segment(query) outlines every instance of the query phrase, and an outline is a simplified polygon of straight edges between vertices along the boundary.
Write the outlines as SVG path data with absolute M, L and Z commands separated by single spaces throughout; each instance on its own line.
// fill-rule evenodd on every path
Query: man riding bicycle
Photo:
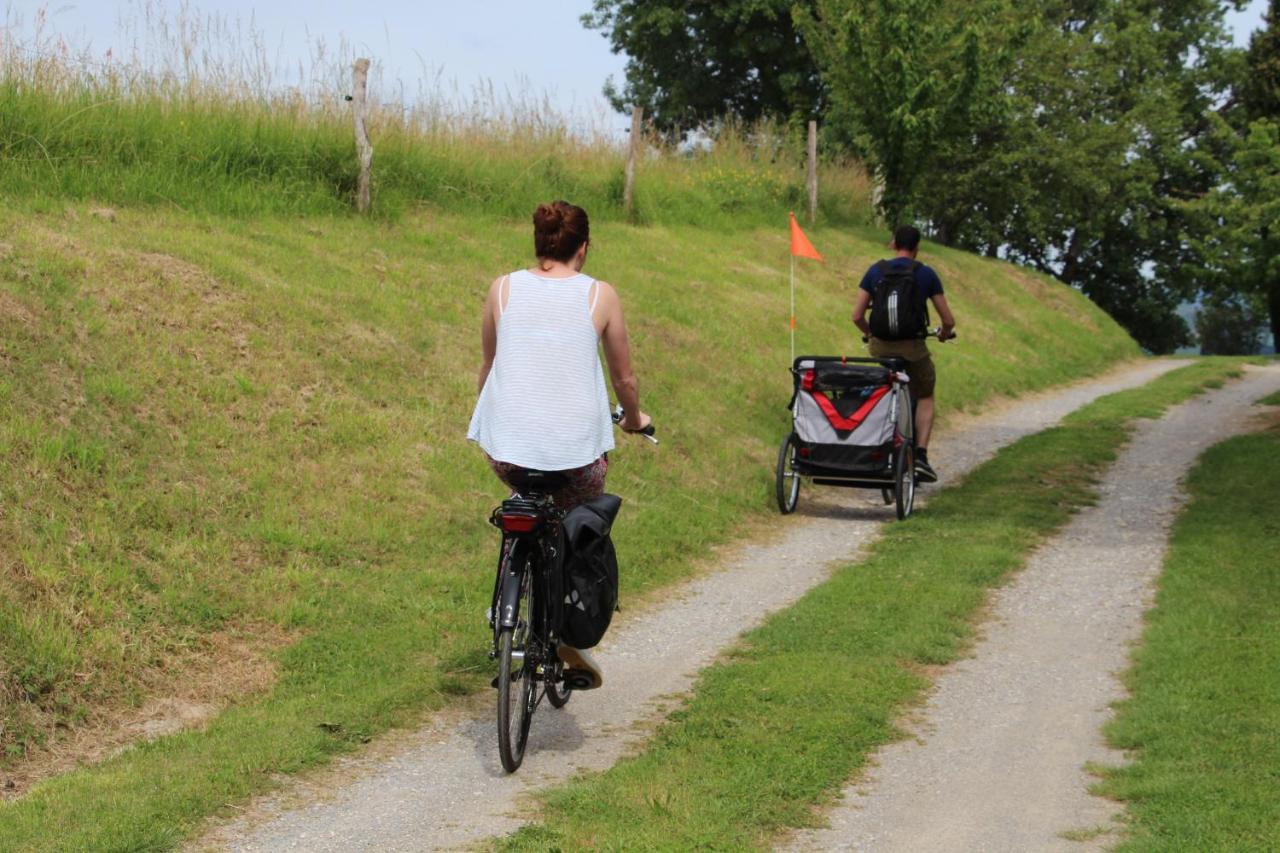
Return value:
M 941 281 L 934 269 L 916 260 L 921 237 L 920 230 L 905 224 L 895 230 L 891 244 L 895 257 L 872 265 L 863 276 L 852 313 L 852 320 L 869 342 L 869 354 L 876 358 L 901 358 L 906 360 L 911 394 L 916 403 L 915 428 L 915 471 L 920 482 L 937 482 L 937 475 L 927 460 L 927 447 L 935 414 L 936 371 L 925 339 L 928 335 L 927 302 L 932 302 L 941 321 L 937 337 L 943 342 L 954 336 L 955 320 L 945 298 Z M 868 307 L 872 309 L 871 323 L 866 320 Z M 902 323 L 895 322 L 899 315 L 904 319 Z M 886 323 L 885 315 L 895 321 Z
M 614 447 L 609 400 L 598 355 L 601 342 L 616 396 L 625 413 L 620 427 L 629 432 L 640 432 L 652 421 L 639 407 L 638 383 L 631 367 L 629 341 L 620 300 L 613 286 L 581 273 L 589 246 L 589 224 L 585 210 L 562 200 L 539 205 L 533 216 L 536 265 L 496 278 L 488 291 L 481 331 L 483 359 L 478 378 L 479 397 L 467 436 L 480 445 L 497 477 L 510 487 L 519 469 L 560 472 L 568 482 L 550 494 L 558 507 L 568 510 L 603 493 L 609 451 Z M 557 652 L 568 668 L 588 674 L 587 685 L 597 688 L 603 682 L 600 668 L 585 651 L 560 643 Z

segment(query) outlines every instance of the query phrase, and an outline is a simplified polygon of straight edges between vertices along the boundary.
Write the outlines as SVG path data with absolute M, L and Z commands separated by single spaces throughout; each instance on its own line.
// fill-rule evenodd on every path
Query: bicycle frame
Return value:
M 528 630 L 523 666 L 532 666 L 539 680 L 555 679 L 557 667 L 545 665 L 557 660 L 554 653 L 561 600 L 559 579 L 563 556 L 562 511 L 545 495 L 532 494 L 527 497 L 518 495 L 504 502 L 493 514 L 490 522 L 503 531 L 492 601 L 492 658 L 497 656 L 499 635 L 503 629 L 517 629 L 523 616 Z M 532 520 L 528 530 L 514 532 L 503 526 L 503 518 L 508 513 Z M 537 585 L 530 596 L 531 613 L 521 614 L 520 607 L 526 583 Z

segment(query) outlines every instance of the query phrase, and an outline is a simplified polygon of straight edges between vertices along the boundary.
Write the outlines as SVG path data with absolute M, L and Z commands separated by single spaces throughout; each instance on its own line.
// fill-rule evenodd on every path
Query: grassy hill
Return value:
M 97 210 L 71 202 L 55 213 L 6 205 L 0 221 L 0 734 L 11 770 L 76 731 L 201 678 L 215 685 L 258 660 L 260 674 L 206 725 L 55 780 L 0 810 L 0 840 L 29 841 L 60 825 L 76 843 L 167 844 L 198 818 L 293 771 L 488 683 L 483 622 L 497 540 L 483 520 L 502 492 L 463 432 L 473 402 L 481 300 L 490 277 L 526 262 L 531 240 L 525 223 L 431 211 L 386 224 L 339 217 L 237 219 L 148 209 Z M 609 484 L 626 499 L 617 537 L 624 562 L 624 603 L 695 571 L 699 559 L 745 524 L 770 517 L 773 457 L 788 424 L 786 227 L 732 231 L 605 224 L 596 227 L 590 271 L 617 284 L 629 315 L 645 403 L 662 430 L 663 446 L 621 440 Z M 1062 286 L 999 263 L 926 247 L 948 288 L 964 337 L 938 351 L 942 411 L 975 410 L 993 395 L 1013 395 L 1099 371 L 1138 352 L 1132 342 L 1084 298 Z M 858 353 L 847 313 L 857 274 L 881 252 L 879 233 L 818 228 L 811 236 L 830 261 L 800 267 L 799 350 Z
M 378 194 L 372 221 L 347 214 L 355 158 L 343 107 L 161 77 L 71 68 L 46 54 L 10 50 L 0 73 L 0 779 L 15 779 L 14 801 L 0 806 L 0 849 L 149 849 L 173 845 L 208 815 L 307 766 L 488 685 L 485 620 L 497 539 L 484 520 L 502 491 L 464 432 L 475 395 L 480 307 L 490 279 L 530 261 L 529 212 L 536 201 L 562 196 L 586 205 L 594 217 L 590 272 L 617 285 L 627 309 L 644 402 L 664 438 L 661 448 L 624 438 L 612 460 L 609 486 L 626 500 L 616 535 L 623 562 L 624 606 L 695 572 L 716 544 L 775 520 L 771 496 L 775 448 L 788 429 L 786 209 L 799 201 L 804 173 L 782 138 L 759 129 L 726 135 L 709 154 L 652 150 L 641 165 L 637 216 L 621 211 L 621 156 L 614 146 L 580 140 L 528 113 L 496 131 L 488 120 L 381 110 L 373 123 Z M 961 341 L 937 350 L 943 430 L 948 413 L 1091 374 L 1139 354 L 1134 343 L 1082 296 L 1043 277 L 988 260 L 926 246 L 922 258 L 939 269 L 961 326 Z M 866 179 L 854 164 L 824 164 L 820 226 L 810 234 L 829 262 L 799 264 L 798 349 L 860 354 L 848 314 L 858 276 L 882 252 L 885 235 L 867 229 Z M 167 732 L 167 736 L 119 752 L 117 746 Z M 31 780 L 86 764 L 31 788 Z

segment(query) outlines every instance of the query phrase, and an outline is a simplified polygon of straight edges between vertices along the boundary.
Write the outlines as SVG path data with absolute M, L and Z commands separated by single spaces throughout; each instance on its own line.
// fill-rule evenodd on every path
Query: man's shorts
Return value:
M 869 343 L 869 354 L 875 358 L 904 358 L 907 363 L 906 371 L 910 379 L 909 386 L 915 400 L 930 398 L 934 395 L 936 382 L 936 370 L 925 340 L 915 339 L 899 341 L 887 341 L 872 337 Z

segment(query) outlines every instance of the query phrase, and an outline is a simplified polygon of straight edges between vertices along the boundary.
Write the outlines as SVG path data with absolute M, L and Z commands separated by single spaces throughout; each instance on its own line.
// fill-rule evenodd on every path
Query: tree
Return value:
M 1263 293 L 1266 300 L 1274 350 L 1280 354 L 1280 201 L 1280 134 L 1277 130 L 1280 119 L 1280 32 L 1276 28 L 1278 14 L 1275 0 L 1271 0 L 1265 18 L 1265 28 L 1251 36 L 1247 62 L 1249 71 L 1243 90 L 1242 100 L 1246 113 L 1252 120 L 1248 136 L 1236 161 L 1240 169 L 1237 179 L 1246 224 L 1241 233 L 1248 233 L 1246 253 L 1254 259 L 1255 289 Z
M 604 92 L 616 109 L 625 111 L 631 104 L 643 106 L 649 119 L 663 132 L 678 134 L 731 117 L 747 121 L 770 117 L 786 122 L 816 118 L 824 107 L 824 88 L 807 48 L 793 26 L 790 0 L 594 0 L 593 11 L 581 17 L 585 26 L 605 32 L 614 53 L 627 53 L 625 82 L 620 90 L 610 79 Z
M 988 115 L 995 120 L 977 127 L 972 141 L 960 138 L 938 158 L 947 171 L 928 175 L 923 211 L 950 243 L 1036 266 L 1081 289 L 1113 315 L 1148 351 L 1165 352 L 1190 341 L 1189 330 L 1175 309 L 1204 286 L 1187 234 L 1196 220 L 1187 205 L 1210 192 L 1220 179 L 1224 155 L 1210 119 L 1228 100 L 1234 56 L 1222 26 L 1222 9 L 1216 0 L 1173 0 L 1163 3 L 1110 0 L 1036 0 L 1020 8 L 1041 24 L 1025 39 L 1001 82 L 1005 109 Z
M 1238 138 L 1222 183 L 1192 208 L 1202 219 L 1195 244 L 1198 264 L 1208 272 L 1203 290 L 1212 297 L 1221 300 L 1233 298 L 1256 299 L 1265 303 L 1274 348 L 1280 352 L 1280 122 L 1260 119 L 1250 123 L 1244 138 Z M 1222 134 L 1233 134 L 1230 129 L 1220 124 Z
M 1200 352 L 1204 355 L 1254 355 L 1260 351 L 1262 314 L 1258 307 L 1256 295 L 1224 294 L 1219 293 L 1212 296 L 1203 303 L 1196 317 L 1196 329 L 1200 344 Z
M 1276 30 L 1277 8 L 1275 0 L 1271 0 L 1264 18 L 1265 27 L 1251 36 L 1247 57 L 1248 75 L 1242 87 L 1241 99 L 1250 120 L 1280 118 L 1280 31 Z
M 1280 351 L 1280 36 L 1275 27 L 1277 11 L 1273 0 L 1265 17 L 1266 28 L 1254 34 L 1238 73 L 1239 80 L 1227 111 L 1214 117 L 1213 128 L 1221 152 L 1221 178 L 1213 190 L 1187 207 L 1196 220 L 1190 236 L 1198 268 L 1206 270 L 1202 289 L 1208 302 L 1225 303 L 1258 301 L 1265 306 L 1274 348 Z
M 999 0 L 973 0 L 964 4 L 945 4 L 940 0 L 814 0 L 811 7 L 797 5 L 794 14 L 799 28 L 821 70 L 830 102 L 826 123 L 849 140 L 866 159 L 882 185 L 881 209 L 888 221 L 897 222 L 913 208 L 923 177 L 937 168 L 937 153 L 950 139 L 969 138 L 984 113 L 999 109 L 1000 95 L 989 84 L 998 77 L 993 72 L 1008 56 L 992 46 L 985 24 L 1001 8 Z

